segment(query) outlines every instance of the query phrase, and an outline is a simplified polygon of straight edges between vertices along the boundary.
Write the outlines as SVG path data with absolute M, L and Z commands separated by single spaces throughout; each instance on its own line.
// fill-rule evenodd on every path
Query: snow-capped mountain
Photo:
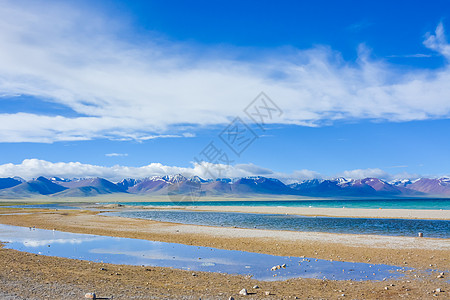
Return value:
M 406 186 L 407 188 L 413 190 L 432 195 L 446 195 L 446 196 L 450 195 L 450 178 L 446 177 L 433 179 L 425 178 L 421 178 L 414 181 Z
M 143 179 L 139 179 L 127 178 L 122 180 L 115 184 L 117 185 L 125 190 L 134 186 L 138 184 L 143 181 Z
M 182 182 L 187 180 L 187 178 L 180 174 L 175 174 L 177 175 L 166 175 L 161 177 L 164 181 L 172 183 L 177 183 Z
M 400 179 L 389 182 L 376 178 L 368 178 L 355 180 L 345 178 L 305 180 L 287 185 L 277 179 L 257 176 L 238 178 L 222 178 L 214 180 L 206 180 L 196 176 L 188 178 L 180 174 L 175 175 L 155 176 L 142 179 L 127 178 L 115 183 L 102 178 L 64 179 L 56 177 L 45 178 L 41 177 L 34 180 L 24 182 L 11 178 L 0 178 L 0 197 L 25 197 L 38 194 L 62 197 L 76 196 L 81 197 L 115 193 L 145 194 L 166 195 L 195 193 L 200 196 L 219 195 L 293 195 L 317 197 L 409 197 L 450 196 L 450 178 L 446 177 L 434 179 L 422 178 L 416 180 Z
M 394 186 L 399 186 L 406 187 L 414 182 L 410 179 L 396 179 L 389 182 L 389 183 Z
M 409 190 L 399 186 L 395 186 L 383 180 L 376 178 L 368 178 L 355 180 L 343 178 L 337 178 L 335 179 L 319 179 L 307 180 L 289 185 L 290 188 L 298 191 L 301 195 L 318 196 L 350 196 L 359 197 L 370 196 L 370 197 L 383 196 L 420 195 L 420 191 Z

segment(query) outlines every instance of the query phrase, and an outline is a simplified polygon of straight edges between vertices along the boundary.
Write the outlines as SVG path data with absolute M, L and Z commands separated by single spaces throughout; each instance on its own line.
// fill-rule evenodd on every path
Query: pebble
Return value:
M 234 298 L 230 296 L 228 300 L 236 300 Z
M 243 289 L 238 293 L 241 295 L 248 295 L 248 293 L 246 289 L 245 288 Z
M 443 292 L 441 288 L 437 288 L 439 289 L 436 289 L 436 293 L 440 293 Z
M 266 291 L 265 294 L 267 296 L 269 296 L 271 294 L 270 291 Z
M 281 267 L 280 265 L 276 265 L 278 266 L 273 266 L 271 269 L 271 271 L 275 271 L 282 268 Z
M 260 286 L 257 285 L 253 286 L 253 289 L 259 289 L 259 287 Z
M 94 293 L 86 293 L 85 296 L 85 298 L 90 299 L 96 299 L 96 294 Z

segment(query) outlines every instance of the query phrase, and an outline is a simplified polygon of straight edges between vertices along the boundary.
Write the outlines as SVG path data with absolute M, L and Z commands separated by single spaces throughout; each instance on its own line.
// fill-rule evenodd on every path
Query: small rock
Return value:
M 286 264 L 282 264 L 281 267 L 282 268 L 286 268 Z
M 386 286 L 384 289 L 387 290 L 389 290 L 389 287 Z
M 270 291 L 266 291 L 265 294 L 267 296 L 269 296 L 271 294 Z
M 194 277 L 198 275 L 196 273 L 192 273 L 192 277 L 193 275 Z
M 345 294 L 341 294 L 342 297 L 345 297 Z
M 102 267 L 98 269 L 102 271 L 107 271 L 107 269 Z
M 236 300 L 234 298 L 230 296 L 228 300 Z
M 418 237 L 423 237 L 423 233 L 421 232 L 419 232 L 418 235 Z
M 441 288 L 437 288 L 439 289 L 436 289 L 436 293 L 440 293 L 443 292 Z
M 444 276 L 442 275 L 438 275 L 437 278 L 444 278 Z
M 245 288 L 243 289 L 238 293 L 241 295 L 248 295 L 248 293 L 246 289 Z
M 253 286 L 253 289 L 259 289 L 259 287 L 260 286 L 257 285 Z
M 94 293 L 86 293 L 85 296 L 85 298 L 90 299 L 96 299 L 96 294 Z

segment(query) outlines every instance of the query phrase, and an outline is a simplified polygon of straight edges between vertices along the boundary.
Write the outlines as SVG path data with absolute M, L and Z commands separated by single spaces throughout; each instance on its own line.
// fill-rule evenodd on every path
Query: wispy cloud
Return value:
M 110 157 L 126 157 L 129 155 L 126 153 L 107 153 L 109 154 L 105 154 L 105 156 Z
M 429 58 L 434 56 L 432 54 L 428 54 L 416 53 L 418 54 L 414 54 L 396 55 L 390 55 L 386 57 L 393 58 Z
M 406 168 L 409 166 L 405 165 L 397 165 L 393 166 L 389 166 L 388 168 Z
M 447 41 L 443 24 L 439 23 L 435 31 L 434 35 L 429 33 L 427 34 L 427 38 L 424 42 L 424 45 L 429 48 L 441 54 L 447 58 L 450 58 L 450 46 Z
M 108 18 L 89 10 L 64 4 L 33 1 L 24 6 L 17 2 L 5 0 L 1 2 L 0 19 L 0 89 L 4 95 L 25 94 L 63 105 L 78 113 L 81 117 L 51 116 L 29 113 L 0 113 L 0 142 L 47 142 L 103 138 L 142 140 L 166 136 L 190 136 L 181 129 L 187 124 L 192 127 L 226 123 L 233 117 L 242 113 L 243 107 L 261 91 L 265 91 L 284 110 L 283 119 L 273 120 L 277 123 L 317 126 L 344 119 L 375 119 L 391 121 L 421 120 L 450 117 L 450 70 L 448 66 L 435 70 L 413 70 L 399 73 L 388 63 L 371 59 L 367 51 L 361 51 L 357 62 L 344 62 L 340 54 L 325 46 L 288 53 L 275 50 L 270 54 L 252 56 L 252 60 L 242 61 L 244 49 L 228 50 L 226 56 L 220 48 L 206 49 L 191 45 L 154 39 L 150 36 L 140 36 L 131 42 L 129 36 L 133 29 L 121 24 L 119 16 Z M 429 34 L 424 45 L 442 55 L 450 57 L 450 47 L 446 41 L 443 27 L 440 23 L 434 34 Z
M 362 21 L 354 23 L 347 27 L 348 30 L 354 32 L 359 32 L 373 25 L 373 23 L 368 21 L 369 20 L 362 20 Z

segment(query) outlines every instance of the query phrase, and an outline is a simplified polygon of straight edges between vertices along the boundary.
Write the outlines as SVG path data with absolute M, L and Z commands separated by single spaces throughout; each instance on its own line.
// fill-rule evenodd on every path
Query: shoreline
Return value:
M 81 209 L 116 209 L 145 210 L 149 209 L 162 210 L 204 211 L 213 212 L 226 212 L 243 213 L 266 214 L 274 214 L 293 215 L 323 217 L 362 218 L 406 219 L 441 220 L 450 220 L 450 210 L 420 209 L 409 209 L 393 208 L 389 209 L 379 208 L 355 208 L 341 207 L 337 208 L 331 207 L 301 207 L 279 206 L 240 206 L 192 205 L 187 206 L 177 205 L 172 205 L 168 206 L 160 205 L 133 205 L 113 203 L 97 202 L 34 202 L 13 202 L 9 201 L 5 202 L 0 201 L 0 208 L 7 208 L 4 206 L 19 206 L 23 205 L 25 207 L 17 207 L 17 209 L 30 209 L 26 205 L 41 205 L 51 204 L 67 206 L 71 206 Z M 55 206 L 53 209 L 59 209 Z

